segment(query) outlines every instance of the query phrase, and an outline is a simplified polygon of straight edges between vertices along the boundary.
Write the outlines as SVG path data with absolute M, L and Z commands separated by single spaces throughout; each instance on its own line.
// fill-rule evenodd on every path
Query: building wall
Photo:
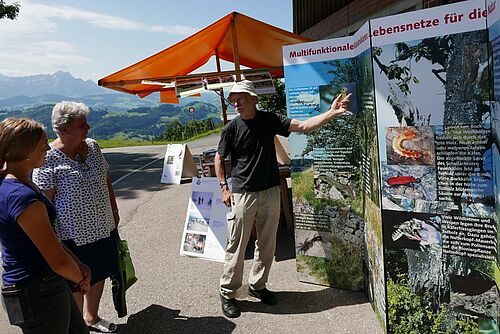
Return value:
M 380 17 L 426 8 L 462 1 L 463 0 L 382 0 L 378 1 L 370 0 L 345 0 L 341 1 L 315 0 L 293 0 L 293 10 L 294 32 L 296 33 L 316 40 L 337 37 L 352 35 L 362 25 L 369 19 Z
M 303 0 L 293 0 L 292 6 L 294 12 L 293 19 L 294 33 L 301 33 L 325 18 L 339 10 L 355 0 L 338 0 L 334 1 L 330 0 L 315 0 L 311 1 Z
M 454 0 L 449 1 L 437 0 L 423 0 L 423 8 L 435 7 L 436 6 L 443 5 L 456 2 L 462 1 L 464 0 L 459 0 L 452 1 Z

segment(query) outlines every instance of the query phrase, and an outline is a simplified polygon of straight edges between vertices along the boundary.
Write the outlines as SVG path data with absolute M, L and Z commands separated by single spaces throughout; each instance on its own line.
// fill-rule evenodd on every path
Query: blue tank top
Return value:
M 37 201 L 43 202 L 46 208 L 51 224 L 55 224 L 56 214 L 55 208 L 47 197 L 40 191 L 16 179 L 0 179 L 0 240 L 2 247 L 2 255 L 3 267 L 2 280 L 4 286 L 12 285 L 23 281 L 30 278 L 35 274 L 47 268 L 48 264 L 34 244 L 17 222 L 18 217 L 28 206 Z

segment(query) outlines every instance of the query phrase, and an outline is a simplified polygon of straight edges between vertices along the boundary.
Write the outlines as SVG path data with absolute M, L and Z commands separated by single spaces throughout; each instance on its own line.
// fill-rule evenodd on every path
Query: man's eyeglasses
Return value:
M 75 154 L 74 159 L 76 161 L 79 163 L 83 171 L 86 172 L 89 170 L 90 170 L 90 166 L 86 163 L 86 161 L 79 153 Z
M 248 100 L 248 97 L 246 96 L 241 96 L 239 97 L 233 97 L 230 99 L 229 100 L 230 104 L 234 106 L 235 103 L 242 104 L 240 103 L 244 102 Z

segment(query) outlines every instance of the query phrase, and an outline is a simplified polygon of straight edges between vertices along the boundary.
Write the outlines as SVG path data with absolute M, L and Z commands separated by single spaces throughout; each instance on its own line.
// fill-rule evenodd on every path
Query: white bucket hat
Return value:
M 256 94 L 253 82 L 248 80 L 242 80 L 242 81 L 235 83 L 231 89 L 228 98 L 230 98 L 231 94 L 234 93 L 247 93 L 251 95 L 252 96 L 258 97 L 258 95 Z

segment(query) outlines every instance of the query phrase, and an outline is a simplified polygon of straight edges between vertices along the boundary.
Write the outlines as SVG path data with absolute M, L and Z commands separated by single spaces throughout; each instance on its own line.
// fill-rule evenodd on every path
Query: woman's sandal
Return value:
M 89 329 L 103 333 L 111 333 L 116 332 L 117 328 L 116 324 L 110 322 L 104 319 L 100 319 L 98 322 L 92 325 L 88 325 Z

